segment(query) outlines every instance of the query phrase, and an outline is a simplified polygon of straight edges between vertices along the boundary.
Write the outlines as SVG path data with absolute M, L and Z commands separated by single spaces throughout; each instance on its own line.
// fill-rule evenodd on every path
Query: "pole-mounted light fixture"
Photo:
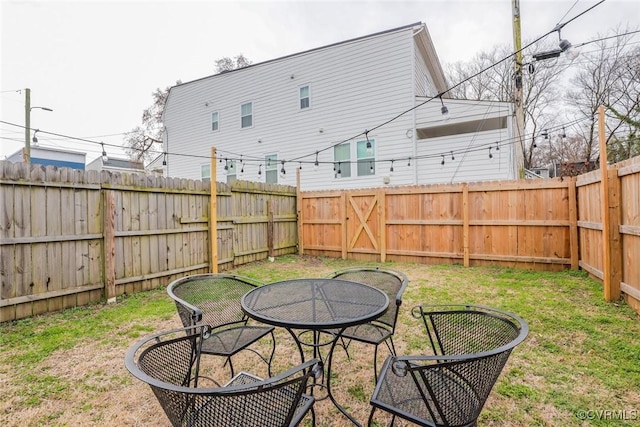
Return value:
M 561 38 L 561 27 L 557 28 L 559 40 L 559 48 L 552 50 L 533 54 L 533 58 L 537 61 L 555 58 L 560 56 L 560 54 L 565 53 L 566 57 L 571 61 L 575 60 L 579 55 L 579 51 L 573 47 L 571 43 L 567 40 Z

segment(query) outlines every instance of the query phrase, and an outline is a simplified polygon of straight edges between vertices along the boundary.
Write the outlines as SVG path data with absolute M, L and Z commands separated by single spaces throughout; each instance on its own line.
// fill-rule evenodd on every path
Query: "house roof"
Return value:
M 176 85 L 171 87 L 170 91 L 175 87 L 188 85 L 197 82 L 214 77 L 244 70 L 270 63 L 279 61 L 293 57 L 302 55 L 321 50 L 370 38 L 399 31 L 418 27 L 426 29 L 426 25 L 421 22 L 414 23 L 395 28 L 382 31 L 371 34 L 350 39 L 315 48 L 272 59 L 249 65 L 248 66 L 203 77 Z M 429 53 L 436 54 L 427 32 L 425 39 L 430 46 Z M 443 69 L 439 68 L 439 70 L 431 69 L 429 71 L 439 71 L 441 74 Z

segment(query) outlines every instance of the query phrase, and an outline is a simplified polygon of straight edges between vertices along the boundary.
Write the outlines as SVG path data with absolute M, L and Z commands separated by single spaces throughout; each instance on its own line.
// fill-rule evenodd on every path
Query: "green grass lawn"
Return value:
M 640 318 L 625 302 L 606 303 L 603 298 L 601 285 L 582 272 L 568 271 L 553 273 L 497 268 L 466 268 L 456 265 L 430 266 L 387 262 L 386 266 L 404 271 L 410 281 L 404 299 L 395 340 L 399 354 L 419 354 L 427 348 L 421 322 L 410 315 L 410 308 L 418 304 L 474 303 L 492 306 L 518 314 L 529 323 L 530 333 L 524 343 L 515 348 L 479 419 L 479 426 L 640 426 Z M 116 304 L 85 307 L 0 325 L 0 421 L 2 425 L 131 425 L 167 425 L 166 417 L 159 412 L 150 390 L 131 377 L 124 367 L 123 361 L 125 350 L 139 338 L 158 330 L 180 326 L 175 307 L 163 288 L 119 299 Z M 359 264 L 351 261 L 307 257 L 287 256 L 268 262 L 260 262 L 240 267 L 232 272 L 267 282 L 296 277 L 322 277 L 334 270 Z M 340 364 L 351 368 L 337 374 L 338 390 L 342 381 L 347 403 L 359 420 L 366 421 L 373 384 L 367 380 L 372 347 L 353 343 L 366 369 L 356 369 L 358 361 L 343 360 Z M 338 415 L 320 406 L 318 410 L 318 426 L 345 425 Z M 382 361 L 387 355 L 383 345 L 380 349 Z

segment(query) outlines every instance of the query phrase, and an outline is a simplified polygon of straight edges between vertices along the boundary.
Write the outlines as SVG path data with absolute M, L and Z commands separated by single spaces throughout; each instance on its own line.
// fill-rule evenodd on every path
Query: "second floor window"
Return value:
M 216 131 L 219 130 L 219 116 L 218 112 L 215 112 L 211 113 L 211 127 L 212 131 Z
M 242 104 L 241 107 L 241 127 L 244 128 L 251 127 L 253 126 L 252 117 L 252 102 L 247 102 L 249 103 Z
M 299 91 L 300 97 L 300 108 L 301 110 L 306 109 L 310 107 L 310 87 L 308 85 L 300 87 Z

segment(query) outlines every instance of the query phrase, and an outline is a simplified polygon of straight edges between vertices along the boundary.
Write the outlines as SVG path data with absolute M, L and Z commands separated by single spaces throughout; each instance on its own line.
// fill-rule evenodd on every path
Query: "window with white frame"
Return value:
M 253 107 L 252 102 L 248 102 L 241 105 L 241 127 L 244 128 L 253 127 Z
M 271 154 L 265 156 L 265 175 L 266 183 L 278 183 L 278 161 L 277 154 Z
M 209 163 L 205 164 L 202 164 L 201 167 L 201 180 L 210 180 L 211 176 L 211 172 L 210 165 Z
M 219 113 L 217 112 L 212 112 L 211 115 L 211 130 L 214 131 L 218 131 L 219 129 Z
M 300 109 L 302 110 L 310 108 L 310 85 L 306 85 L 299 88 L 299 95 Z
M 335 178 L 345 178 L 351 176 L 351 157 L 350 150 L 351 146 L 350 143 L 344 143 L 334 147 L 334 160 Z
M 356 149 L 357 151 L 357 175 L 360 176 L 375 175 L 375 139 L 369 139 L 365 141 L 358 141 Z
M 226 172 L 226 181 L 229 185 L 230 184 L 237 179 L 237 170 L 236 161 L 234 160 L 228 160 L 226 166 L 227 167 Z

